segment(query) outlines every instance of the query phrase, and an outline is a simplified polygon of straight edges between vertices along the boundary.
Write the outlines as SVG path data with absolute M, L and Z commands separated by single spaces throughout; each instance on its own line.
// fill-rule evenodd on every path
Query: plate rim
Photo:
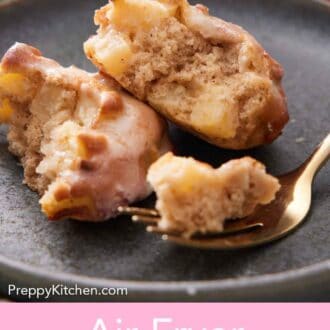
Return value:
M 220 280 L 178 281 L 146 281 L 111 279 L 92 277 L 72 273 L 48 271 L 38 266 L 33 266 L 23 262 L 10 260 L 9 258 L 0 255 L 0 293 L 7 295 L 4 286 L 13 283 L 18 287 L 47 287 L 59 283 L 74 286 L 94 288 L 128 288 L 128 296 L 112 297 L 110 301 L 194 301 L 242 301 L 242 297 L 238 292 L 244 292 L 244 301 L 283 301 L 283 293 L 285 293 L 287 301 L 301 301 L 301 297 L 306 301 L 315 301 L 323 298 L 299 296 L 304 291 L 323 292 L 325 301 L 330 298 L 330 259 L 300 268 L 276 273 L 251 276 L 245 276 Z M 49 301 L 109 301 L 109 297 L 94 296 L 84 297 L 54 297 Z M 270 293 L 269 289 L 270 285 L 274 288 Z M 17 301 L 22 298 L 16 297 Z
M 283 296 L 287 297 L 287 301 L 302 301 L 301 296 L 306 301 L 315 301 L 320 299 L 304 295 L 304 291 L 312 290 L 319 293 L 324 292 L 324 301 L 330 301 L 330 258 L 326 260 L 302 267 L 281 272 L 224 279 L 189 281 L 152 281 L 111 279 L 81 275 L 62 271 L 50 271 L 40 266 L 31 265 L 26 262 L 12 260 L 0 254 L 0 293 L 8 297 L 5 287 L 12 283 L 22 287 L 46 287 L 53 284 L 62 283 L 69 286 L 76 284 L 81 287 L 90 287 L 101 288 L 105 287 L 118 288 L 127 288 L 130 295 L 107 298 L 98 296 L 76 297 L 54 297 L 52 301 L 110 301 L 187 301 L 283 301 Z M 330 1 L 324 0 L 298 0 L 297 3 L 312 5 L 330 13 Z M 12 5 L 20 5 L 20 1 L 15 0 Z M 23 299 L 19 297 L 14 298 L 18 301 Z M 269 286 L 273 288 L 270 293 Z

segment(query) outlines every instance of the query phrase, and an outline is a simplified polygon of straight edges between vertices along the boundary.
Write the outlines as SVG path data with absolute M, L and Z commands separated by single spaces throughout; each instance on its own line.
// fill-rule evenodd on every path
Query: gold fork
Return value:
M 131 207 L 120 207 L 118 210 L 120 214 L 124 214 L 131 215 L 133 221 L 148 224 L 147 231 L 155 233 L 161 234 L 163 239 L 178 244 L 196 248 L 226 250 L 247 248 L 264 244 L 277 240 L 289 234 L 301 224 L 307 215 L 311 205 L 311 190 L 313 179 L 317 173 L 326 163 L 329 159 L 330 155 L 330 133 L 328 135 L 309 158 L 299 167 L 290 173 L 279 176 L 281 188 L 273 202 L 267 205 L 258 207 L 253 214 L 243 219 L 226 221 L 224 232 L 201 235 L 196 235 L 189 238 L 184 237 L 179 233 L 175 233 L 165 232 L 158 227 L 158 223 L 162 217 L 157 210 Z

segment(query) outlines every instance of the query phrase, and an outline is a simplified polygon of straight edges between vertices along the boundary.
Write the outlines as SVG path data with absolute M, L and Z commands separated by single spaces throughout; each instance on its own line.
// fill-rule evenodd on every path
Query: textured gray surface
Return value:
M 190 250 L 161 242 L 158 238 L 144 232 L 143 228 L 132 224 L 126 219 L 117 219 L 104 224 L 84 224 L 71 221 L 52 223 L 46 221 L 39 211 L 37 196 L 21 184 L 22 172 L 15 159 L 8 153 L 4 128 L 2 128 L 0 138 L 0 250 L 2 255 L 11 259 L 40 267 L 45 271 L 70 273 L 110 279 L 156 281 L 217 280 L 283 272 L 315 264 L 330 259 L 330 228 L 329 224 L 330 204 L 330 171 L 329 166 L 320 173 L 315 182 L 313 207 L 307 221 L 295 234 L 272 245 L 241 252 L 223 252 Z M 227 160 L 249 154 L 264 162 L 271 173 L 278 174 L 292 169 L 304 160 L 330 129 L 330 12 L 311 5 L 301 5 L 300 1 L 223 0 L 219 1 L 205 1 L 217 15 L 240 24 L 256 35 L 270 53 L 282 63 L 286 70 L 285 86 L 287 90 L 290 114 L 293 121 L 287 126 L 284 134 L 273 145 L 246 152 L 231 152 L 215 148 L 174 128 L 172 134 L 180 152 L 218 165 Z M 75 64 L 88 69 L 92 68 L 84 58 L 81 44 L 95 29 L 92 24 L 92 13 L 103 1 L 44 1 L 40 0 L 0 11 L 0 51 L 1 55 L 14 41 L 27 42 L 39 47 L 45 54 L 58 60 L 64 65 Z M 297 143 L 296 138 L 305 138 L 304 143 Z

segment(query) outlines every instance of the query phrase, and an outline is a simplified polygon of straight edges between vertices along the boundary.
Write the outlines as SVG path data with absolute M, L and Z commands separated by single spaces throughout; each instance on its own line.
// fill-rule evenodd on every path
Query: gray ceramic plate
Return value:
M 305 224 L 294 234 L 274 244 L 240 252 L 225 252 L 192 250 L 161 242 L 158 238 L 146 233 L 143 228 L 123 218 L 96 225 L 69 221 L 54 223 L 47 222 L 40 212 L 36 195 L 21 184 L 22 172 L 15 159 L 9 154 L 5 137 L 5 129 L 1 128 L 0 149 L 0 286 L 2 293 L 6 294 L 8 282 L 24 286 L 46 286 L 53 283 L 79 284 L 85 286 L 111 286 L 129 287 L 129 296 L 113 298 L 119 300 L 204 300 L 208 301 L 287 300 L 330 300 L 330 235 L 329 216 L 330 212 L 329 167 L 323 169 L 315 181 L 313 207 Z M 330 125 L 330 11 L 325 7 L 310 1 L 264 0 L 205 1 L 215 14 L 242 25 L 252 32 L 284 66 L 286 70 L 285 84 L 292 120 L 281 137 L 272 145 L 247 152 L 232 152 L 220 150 L 174 128 L 171 132 L 181 154 L 190 155 L 217 165 L 229 159 L 249 154 L 264 162 L 273 174 L 278 174 L 292 169 L 304 160 L 329 130 Z M 4 52 L 14 41 L 23 41 L 39 47 L 45 55 L 55 58 L 65 65 L 75 64 L 87 69 L 93 69 L 82 53 L 82 43 L 95 29 L 92 22 L 93 10 L 106 1 L 63 0 L 53 1 L 35 0 L 0 9 L 0 53 Z M 296 143 L 302 136 L 305 142 Z M 95 296 L 92 300 L 103 299 Z

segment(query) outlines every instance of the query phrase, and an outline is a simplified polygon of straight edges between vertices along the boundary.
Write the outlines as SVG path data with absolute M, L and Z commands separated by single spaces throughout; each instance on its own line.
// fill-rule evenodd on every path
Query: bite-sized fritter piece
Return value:
M 286 100 L 281 84 L 283 70 L 279 63 L 270 57 L 258 42 L 247 32 L 240 27 L 209 15 L 207 8 L 201 5 L 192 6 L 185 0 L 115 0 L 96 12 L 95 21 L 99 28 L 98 33 L 85 43 L 85 52 L 95 65 L 114 78 L 125 88 L 141 100 L 146 101 L 169 119 L 183 128 L 220 147 L 235 149 L 246 149 L 271 142 L 279 136 L 288 119 Z
M 169 153 L 162 157 L 150 167 L 147 178 L 156 192 L 157 198 L 156 208 L 161 215 L 160 228 L 165 231 L 178 233 L 188 237 L 197 233 L 204 233 L 221 232 L 226 219 L 242 218 L 251 214 L 257 205 L 271 203 L 280 187 L 278 180 L 265 172 L 265 166 L 250 157 L 229 161 L 216 170 L 207 164 L 197 161 L 192 158 L 176 157 Z
M 74 67 L 64 68 L 54 61 L 44 58 L 38 50 L 24 44 L 15 44 L 4 56 L 1 63 L 0 82 L 0 120 L 9 124 L 8 138 L 10 151 L 19 158 L 24 168 L 25 183 L 42 196 L 40 201 L 43 212 L 52 220 L 67 218 L 90 221 L 103 221 L 116 215 L 117 207 L 145 198 L 150 192 L 150 188 L 146 181 L 146 176 L 149 165 L 170 148 L 166 125 L 152 109 L 122 91 L 120 87 L 115 81 L 100 74 L 91 74 Z

